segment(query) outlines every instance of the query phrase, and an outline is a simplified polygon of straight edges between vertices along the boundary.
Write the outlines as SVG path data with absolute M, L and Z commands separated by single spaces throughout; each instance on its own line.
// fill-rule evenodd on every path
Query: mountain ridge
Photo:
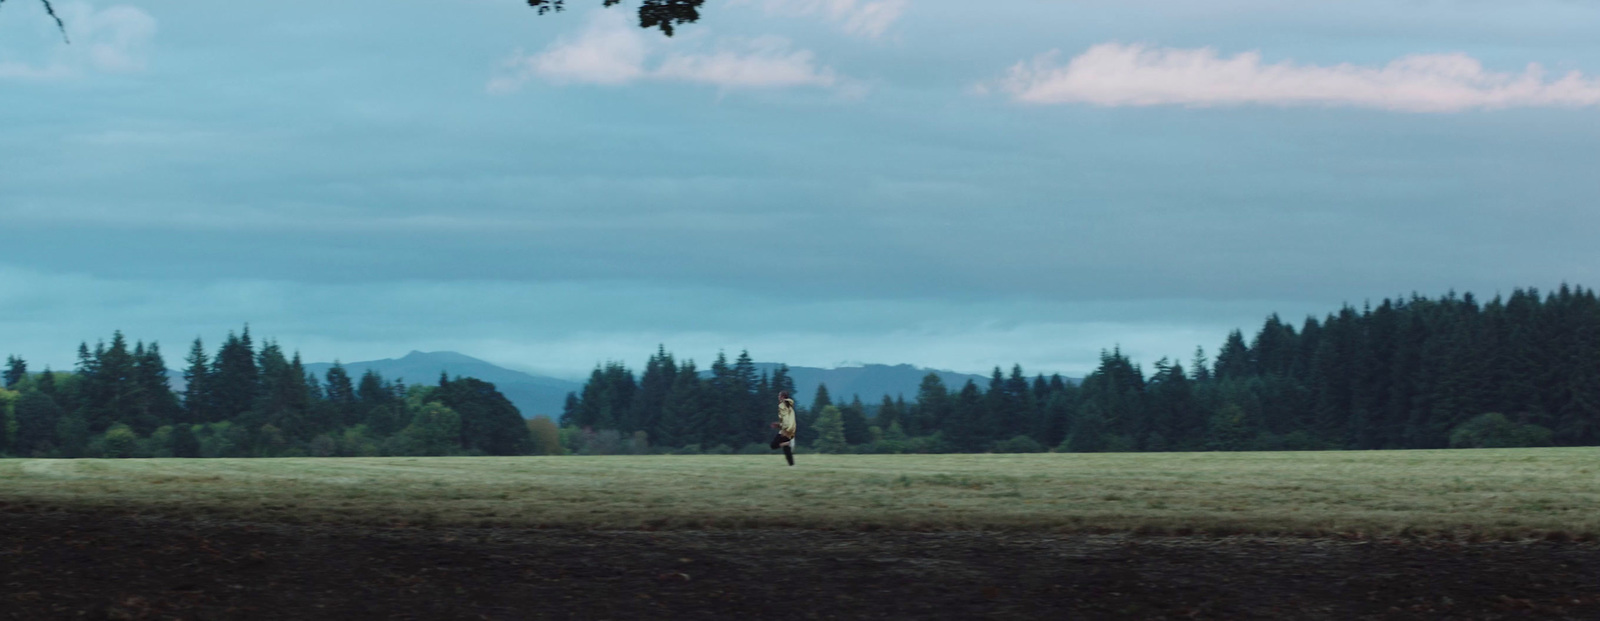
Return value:
M 413 350 L 402 357 L 345 363 L 339 362 L 355 382 L 369 369 L 378 373 L 388 380 L 404 380 L 410 383 L 436 384 L 441 372 L 453 376 L 473 377 L 491 383 L 515 405 L 526 419 L 541 415 L 559 419 L 568 392 L 581 391 L 582 383 L 545 376 L 540 376 L 510 369 L 454 351 L 424 352 Z M 312 363 L 304 365 L 306 369 L 321 378 L 334 363 Z
M 491 383 L 515 405 L 525 418 L 542 416 L 559 419 L 568 392 L 582 392 L 584 382 L 533 374 L 501 366 L 458 352 L 448 350 L 429 352 L 413 350 L 401 357 L 339 363 L 356 383 L 367 370 L 373 370 L 389 381 L 403 380 L 409 384 L 435 384 L 441 372 L 451 376 L 474 377 Z M 865 405 L 877 406 L 884 396 L 914 401 L 922 379 L 929 373 L 937 374 L 951 393 L 957 392 L 969 380 L 987 387 L 988 376 L 925 368 L 902 364 L 864 364 L 831 368 L 788 366 L 790 376 L 795 382 L 797 403 L 809 407 L 819 384 L 827 384 L 832 402 L 845 403 L 859 395 Z M 322 380 L 334 362 L 315 362 L 303 366 Z M 175 390 L 182 392 L 182 372 L 169 370 L 169 378 Z M 781 363 L 756 362 L 757 372 L 773 373 Z M 703 377 L 710 371 L 701 371 Z

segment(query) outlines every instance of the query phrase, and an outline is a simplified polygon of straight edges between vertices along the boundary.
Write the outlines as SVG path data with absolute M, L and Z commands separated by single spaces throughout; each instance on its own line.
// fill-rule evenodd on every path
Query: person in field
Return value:
M 778 408 L 779 412 L 779 421 L 772 423 L 772 427 L 777 429 L 777 433 L 772 440 L 770 445 L 772 449 L 782 449 L 789 466 L 794 467 L 793 446 L 797 433 L 797 427 L 795 411 L 795 404 L 786 391 L 780 391 Z

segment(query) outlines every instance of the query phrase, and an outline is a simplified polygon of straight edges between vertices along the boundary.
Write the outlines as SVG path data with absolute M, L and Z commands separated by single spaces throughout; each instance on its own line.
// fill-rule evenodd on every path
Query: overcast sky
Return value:
M 1294 321 L 1386 297 L 1468 290 L 1485 298 L 1517 288 L 1600 283 L 1600 3 L 1584 1 L 995 0 L 714 0 L 672 39 L 633 26 L 632 3 L 606 10 L 599 0 L 569 0 L 569 11 L 540 17 L 520 0 L 289 0 L 267 3 L 56 1 L 72 43 L 68 46 L 36 0 L 0 4 L 0 353 L 70 369 L 77 343 L 124 334 L 160 344 L 174 368 L 197 335 L 210 349 L 243 324 L 314 361 L 395 358 L 411 350 L 449 349 L 526 370 L 576 378 L 606 359 L 638 366 L 657 345 L 705 364 L 720 351 L 793 364 L 902 363 L 976 373 L 1020 362 L 1026 371 L 1083 375 L 1114 345 L 1143 364 L 1215 350 L 1231 329 L 1255 330 L 1270 312 Z

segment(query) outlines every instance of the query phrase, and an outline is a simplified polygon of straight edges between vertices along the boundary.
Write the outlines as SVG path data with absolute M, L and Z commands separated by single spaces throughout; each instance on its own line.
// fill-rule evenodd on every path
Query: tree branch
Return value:
M 641 28 L 658 28 L 667 36 L 672 36 L 676 25 L 696 22 L 699 18 L 699 8 L 706 0 L 643 0 L 638 11 Z M 565 0 L 525 0 L 529 6 L 536 9 L 540 16 L 550 12 L 560 12 L 565 10 Z M 603 0 L 603 6 L 608 7 L 619 4 L 622 0 Z

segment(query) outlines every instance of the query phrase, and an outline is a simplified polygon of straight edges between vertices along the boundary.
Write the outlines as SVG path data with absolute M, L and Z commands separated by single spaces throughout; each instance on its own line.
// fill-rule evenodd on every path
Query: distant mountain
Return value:
M 491 363 L 452 351 L 428 352 L 413 351 L 401 358 L 342 363 L 354 383 L 370 368 L 388 380 L 402 379 L 408 384 L 436 384 L 441 371 L 452 376 L 474 377 L 492 383 L 528 418 L 541 415 L 557 419 L 564 408 L 567 392 L 582 392 L 583 383 L 544 376 L 538 376 L 497 366 Z M 834 369 L 789 366 L 789 372 L 796 385 L 796 401 L 803 406 L 809 406 L 819 384 L 826 383 L 834 403 L 845 403 L 857 394 L 867 406 L 877 406 L 885 395 L 894 398 L 903 395 L 908 402 L 914 401 L 923 377 L 931 372 L 937 374 L 951 393 L 958 392 L 969 379 L 987 391 L 989 376 L 919 368 L 908 364 L 891 365 L 868 364 Z M 184 384 L 181 371 L 169 369 L 168 377 L 174 391 L 182 395 Z M 309 363 L 304 367 L 322 380 L 332 363 Z M 754 363 L 758 370 L 772 373 L 779 363 Z M 702 371 L 702 376 L 709 376 L 709 371 Z
M 568 392 L 581 391 L 582 383 L 542 376 L 537 376 L 504 368 L 463 354 L 448 351 L 434 352 L 413 351 L 399 359 L 394 359 L 341 363 L 354 382 L 359 382 L 360 377 L 370 368 L 388 380 L 404 379 L 407 384 L 437 384 L 441 371 L 453 378 L 457 376 L 472 377 L 492 383 L 528 418 L 541 415 L 554 419 L 560 416 Z M 319 378 L 324 378 L 332 363 L 311 363 L 304 366 Z
M 922 380 L 929 372 L 937 374 L 951 393 L 959 391 L 969 379 L 986 390 L 990 377 L 915 367 L 909 364 L 890 365 L 867 364 L 862 366 L 844 367 L 829 369 L 789 366 L 789 375 L 794 379 L 797 393 L 794 397 L 798 404 L 809 407 L 819 384 L 826 384 L 831 398 L 836 403 L 849 402 L 855 394 L 860 396 L 864 404 L 871 406 L 879 405 L 884 395 L 894 398 L 904 396 L 907 402 L 914 402 Z M 754 363 L 758 370 L 770 373 L 778 367 L 779 363 Z

